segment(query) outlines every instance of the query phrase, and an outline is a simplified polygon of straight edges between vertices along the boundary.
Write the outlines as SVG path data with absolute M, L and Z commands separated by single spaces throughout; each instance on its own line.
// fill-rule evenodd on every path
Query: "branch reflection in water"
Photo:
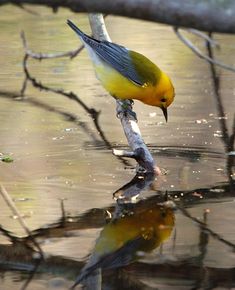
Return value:
M 108 289 L 130 289 L 148 289 L 141 279 L 156 279 L 156 272 L 159 278 L 168 281 L 170 277 L 182 282 L 182 279 L 193 281 L 197 284 L 206 278 L 207 284 L 230 285 L 234 279 L 234 268 L 212 267 L 207 266 L 204 272 L 204 260 L 209 239 L 214 239 L 227 246 L 234 252 L 235 245 L 210 229 L 210 224 L 192 216 L 187 208 L 200 203 L 201 199 L 195 196 L 195 190 L 184 193 L 179 201 L 180 192 L 174 191 L 169 191 L 167 196 L 157 189 L 161 180 L 156 178 L 152 175 L 136 175 L 131 181 L 113 193 L 116 202 L 115 206 L 104 208 L 91 209 L 81 215 L 71 216 L 64 210 L 64 201 L 62 201 L 62 216 L 56 223 L 41 227 L 31 232 L 31 238 L 37 239 L 38 243 L 44 248 L 46 243 L 55 237 L 57 241 L 72 237 L 78 231 L 103 228 L 87 263 L 58 255 L 45 255 L 44 260 L 38 258 L 32 246 L 32 241 L 27 237 L 17 237 L 0 226 L 0 232 L 9 242 L 0 244 L 0 265 L 3 272 L 16 270 L 24 284 L 20 289 L 36 289 L 38 285 L 38 279 L 43 273 L 43 280 L 47 281 L 48 285 L 52 282 L 51 276 L 66 289 L 74 282 L 77 276 L 77 282 L 81 281 L 89 289 L 100 289 L 104 286 L 113 287 Z M 193 253 L 187 257 L 172 259 L 162 254 L 157 256 L 158 261 L 149 263 L 147 254 L 158 248 L 163 241 L 170 237 L 174 226 L 174 207 L 186 217 L 198 225 L 200 238 L 198 246 L 199 250 L 198 254 Z M 233 196 L 229 191 L 229 183 L 216 187 L 196 189 L 202 194 L 204 199 L 213 202 L 213 200 Z M 144 198 L 145 192 L 152 192 L 151 196 Z M 79 247 L 80 234 L 76 240 L 76 246 Z M 172 238 L 174 252 L 176 240 Z M 109 213 L 105 219 L 105 212 Z M 137 200 L 140 193 L 142 197 Z M 222 195 L 219 189 L 223 189 Z M 175 200 L 176 204 L 171 200 Z
M 116 206 L 113 215 L 110 213 L 110 220 L 104 227 L 96 241 L 95 246 L 86 265 L 82 269 L 80 274 L 72 288 L 73 289 L 80 283 L 84 284 L 87 289 L 101 289 L 101 280 L 102 270 L 107 269 L 119 268 L 127 265 L 135 261 L 144 256 L 144 254 L 152 251 L 160 246 L 166 239 L 170 237 L 174 224 L 173 202 L 152 203 L 147 200 L 141 200 L 136 203 L 136 199 L 142 191 L 151 187 L 155 180 L 155 174 L 147 174 L 141 175 L 137 174 L 132 181 L 125 185 L 114 193 L 114 197 L 116 200 Z

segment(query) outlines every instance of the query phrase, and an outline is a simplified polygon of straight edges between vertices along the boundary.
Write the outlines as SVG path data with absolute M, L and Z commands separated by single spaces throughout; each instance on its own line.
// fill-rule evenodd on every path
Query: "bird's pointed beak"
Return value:
M 167 108 L 166 108 L 162 106 L 161 108 L 163 112 L 166 122 L 168 121 L 168 117 Z

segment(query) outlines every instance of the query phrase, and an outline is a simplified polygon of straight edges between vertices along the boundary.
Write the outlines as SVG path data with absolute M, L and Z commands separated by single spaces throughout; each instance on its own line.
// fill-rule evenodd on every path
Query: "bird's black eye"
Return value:
M 162 98 L 161 101 L 162 102 L 166 102 L 166 98 Z

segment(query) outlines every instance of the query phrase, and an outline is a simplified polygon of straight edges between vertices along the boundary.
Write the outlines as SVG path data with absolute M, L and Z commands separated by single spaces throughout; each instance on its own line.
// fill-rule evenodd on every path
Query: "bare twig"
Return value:
M 212 77 L 214 93 L 219 118 L 219 122 L 222 134 L 222 140 L 224 144 L 226 153 L 228 153 L 234 150 L 235 128 L 235 115 L 234 120 L 231 137 L 229 133 L 227 125 L 225 112 L 222 100 L 220 89 L 220 79 L 215 66 L 218 66 L 222 68 L 230 71 L 235 72 L 235 67 L 230 66 L 219 61 L 215 59 L 213 51 L 214 41 L 210 32 L 206 38 L 205 34 L 194 30 L 186 30 L 199 36 L 206 40 L 206 44 L 207 50 L 208 55 L 204 55 L 191 41 L 182 35 L 179 31 L 178 27 L 175 27 L 174 30 L 179 39 L 195 53 L 199 57 L 205 60 L 210 64 L 210 68 Z M 227 164 L 227 168 L 228 176 L 230 183 L 230 187 L 231 191 L 234 190 L 234 182 L 232 178 L 232 167 L 235 161 L 228 155 Z
M 28 47 L 24 31 L 21 32 L 21 37 L 23 42 L 24 50 L 25 48 L 25 53 L 29 56 L 34 59 L 40 60 L 47 59 L 51 59 L 65 57 L 70 57 L 71 59 L 75 57 L 84 49 L 84 45 L 79 46 L 78 48 L 74 50 L 61 53 L 38 53 L 34 52 L 28 48 Z
M 220 90 L 220 79 L 218 74 L 214 63 L 210 63 L 210 69 L 213 83 L 214 95 L 216 101 L 216 105 L 219 117 L 219 124 L 221 129 L 222 135 L 222 140 L 224 144 L 225 150 L 227 154 L 234 149 L 234 140 L 233 135 L 235 128 L 235 120 L 232 129 L 233 131 L 230 137 L 229 134 L 225 113 L 224 107 L 223 105 L 222 98 Z M 230 182 L 230 189 L 232 193 L 234 189 L 234 181 L 232 177 L 233 172 L 232 168 L 234 163 L 234 159 L 229 156 L 228 155 L 227 162 L 227 170 L 228 178 Z M 208 55 L 211 59 L 214 59 L 214 56 L 213 49 L 210 42 L 206 42 L 207 49 Z M 212 34 L 210 34 L 210 38 L 212 38 Z
M 77 102 L 87 113 L 91 114 L 93 118 L 94 118 L 98 116 L 100 112 L 99 112 L 92 108 L 89 108 L 75 93 L 71 92 L 66 92 L 62 89 L 57 89 L 51 88 L 42 84 L 42 83 L 36 80 L 37 79 L 31 76 L 27 67 L 27 63 L 29 56 L 28 54 L 25 54 L 24 61 L 23 59 L 23 64 L 24 72 L 28 80 L 30 80 L 34 87 L 35 87 L 41 90 L 54 92 L 54 93 L 62 95 L 68 98 Z
M 211 62 L 210 64 L 210 68 L 212 77 L 214 93 L 214 97 L 215 97 L 218 114 L 219 118 L 220 116 L 219 122 L 223 136 L 222 139 L 224 143 L 226 150 L 227 153 L 229 150 L 228 145 L 229 147 L 229 137 L 228 128 L 227 128 L 225 112 L 220 91 L 220 79 L 215 67 L 215 63 Z M 207 49 L 209 58 L 213 60 L 214 60 L 214 56 L 213 49 L 211 46 L 212 45 L 208 42 L 206 42 Z M 210 37 L 212 38 L 212 34 Z
M 40 246 L 36 241 L 31 235 L 31 233 L 27 225 L 22 217 L 20 213 L 16 207 L 13 201 L 3 185 L 0 185 L 0 193 L 2 196 L 4 200 L 9 207 L 13 213 L 13 214 L 17 216 L 19 222 L 22 227 L 35 246 L 38 250 L 40 254 L 41 257 L 43 257 L 43 252 Z
M 210 43 L 213 47 L 220 48 L 220 44 L 205 33 L 201 31 L 194 29 L 184 29 L 184 30 L 189 32 L 190 33 L 195 35 L 205 40 Z
M 66 220 L 66 213 L 65 209 L 64 202 L 66 199 L 67 198 L 61 198 L 60 200 L 61 212 L 61 216 L 62 214 L 61 218 L 62 222 L 65 222 Z
M 28 48 L 28 46 L 26 38 L 24 32 L 22 32 L 21 35 L 22 40 L 24 48 L 25 48 L 25 55 L 23 61 L 23 67 L 26 78 L 25 78 L 21 91 L 21 95 L 23 96 L 25 92 L 28 79 L 32 84 L 33 86 L 41 90 L 48 91 L 58 94 L 62 95 L 77 102 L 89 115 L 91 118 L 93 122 L 95 127 L 99 133 L 100 138 L 102 139 L 108 149 L 112 149 L 113 148 L 111 144 L 106 137 L 99 123 L 99 120 L 100 112 L 93 108 L 88 107 L 75 93 L 71 92 L 65 92 L 64 90 L 60 89 L 56 89 L 46 86 L 37 80 L 36 78 L 32 77 L 29 71 L 27 66 L 28 60 L 31 56 L 32 58 L 31 52 Z M 123 157 L 119 156 L 120 157 L 116 157 L 126 166 L 131 166 L 131 164 L 126 160 Z
M 184 36 L 179 32 L 179 28 L 178 27 L 174 27 L 174 31 L 180 40 L 188 47 L 199 57 L 203 59 L 208 62 L 218 66 L 222 68 L 230 71 L 235 72 L 235 67 L 231 66 L 228 65 L 222 62 L 217 60 L 218 59 L 212 58 L 202 53 L 200 49 L 195 46 L 189 39 Z M 210 42 L 211 44 L 211 41 Z
M 59 53 L 39 53 L 35 52 L 30 49 L 29 48 L 27 44 L 25 34 L 23 30 L 21 33 L 21 37 L 23 42 L 24 50 L 25 48 L 25 53 L 34 59 L 40 60 L 40 61 L 44 59 L 52 59 L 64 57 L 70 57 L 71 59 L 75 57 L 84 49 L 84 45 L 83 44 L 78 47 L 77 49 L 65 52 Z M 109 15 L 105 14 L 104 17 L 105 18 Z M 20 6 L 23 8 L 25 7 Z M 93 37 L 93 35 L 90 36 Z

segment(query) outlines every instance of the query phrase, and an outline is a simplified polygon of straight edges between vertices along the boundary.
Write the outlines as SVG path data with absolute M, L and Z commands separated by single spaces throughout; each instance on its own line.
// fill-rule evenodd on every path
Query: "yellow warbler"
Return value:
M 83 33 L 75 24 L 68 20 L 67 22 L 70 27 L 76 32 L 87 49 L 95 68 L 96 75 L 105 89 L 114 97 L 122 100 L 129 99 L 137 99 L 148 105 L 160 107 L 162 110 L 167 122 L 167 108 L 173 101 L 175 93 L 174 92 L 174 88 L 170 79 L 160 68 L 143 55 L 137 52 L 128 49 L 120 45 L 106 41 L 99 41 Z

